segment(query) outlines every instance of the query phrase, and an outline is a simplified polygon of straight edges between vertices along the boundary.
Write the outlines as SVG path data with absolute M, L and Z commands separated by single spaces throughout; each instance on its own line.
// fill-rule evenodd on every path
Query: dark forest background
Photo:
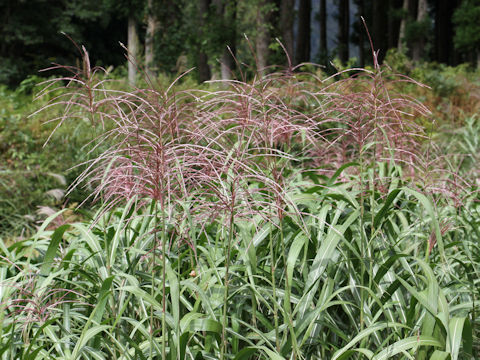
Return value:
M 431 61 L 451 65 L 466 63 L 477 66 L 480 61 L 480 0 L 174 0 L 1 0 L 0 5 L 0 82 L 14 87 L 25 78 L 54 63 L 70 63 L 77 55 L 71 41 L 63 33 L 87 48 L 96 65 L 126 70 L 125 52 L 118 43 L 124 43 L 147 73 L 176 73 L 192 67 L 196 68 L 195 74 L 199 81 L 215 78 L 230 78 L 236 66 L 230 51 L 240 60 L 250 64 L 255 63 L 260 69 L 272 64 L 283 64 L 288 60 L 276 39 L 281 41 L 293 64 L 311 61 L 325 65 L 335 58 L 351 65 L 365 66 L 373 61 L 367 35 L 361 20 L 362 15 L 374 40 L 375 49 L 380 49 L 379 60 L 383 61 L 388 49 L 395 49 L 409 56 L 414 62 Z M 130 66 L 130 79 L 134 81 L 136 67 Z

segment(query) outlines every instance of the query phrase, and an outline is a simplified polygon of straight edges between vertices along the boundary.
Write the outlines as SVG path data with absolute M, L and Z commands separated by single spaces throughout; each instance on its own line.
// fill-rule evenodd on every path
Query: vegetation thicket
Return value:
M 68 207 L 49 215 L 36 231 L 0 244 L 1 279 L 0 308 L 0 357 L 7 359 L 343 359 L 471 359 L 479 356 L 478 284 L 480 263 L 477 179 L 478 126 L 473 105 L 455 133 L 444 139 L 439 125 L 456 119 L 462 102 L 471 103 L 456 81 L 469 77 L 459 69 L 436 67 L 419 71 L 441 74 L 432 90 L 395 71 L 395 54 L 391 54 L 391 67 L 379 65 L 374 52 L 374 66 L 364 69 L 343 70 L 332 76 L 290 65 L 265 74 L 249 68 L 236 80 L 216 82 L 194 89 L 180 77 L 165 87 L 148 77 L 134 89 L 110 81 L 102 68 L 92 67 L 83 47 L 79 67 L 55 66 L 61 75 L 45 81 L 41 95 L 43 108 L 28 119 L 28 126 L 48 118 L 49 128 L 35 130 L 50 138 L 47 148 L 65 146 L 72 150 L 66 162 L 80 162 L 71 194 L 82 189 L 87 193 L 80 201 L 98 203 L 90 220 L 73 221 Z M 450 101 L 438 100 L 427 91 L 454 93 Z M 59 179 L 55 169 L 44 168 L 41 176 Z M 422 100 L 432 104 L 436 122 Z M 18 125 L 12 135 L 17 137 L 25 131 Z M 18 159 L 28 166 L 30 154 Z M 27 97 L 19 91 L 9 96 Z M 477 92 L 477 85 L 465 80 Z

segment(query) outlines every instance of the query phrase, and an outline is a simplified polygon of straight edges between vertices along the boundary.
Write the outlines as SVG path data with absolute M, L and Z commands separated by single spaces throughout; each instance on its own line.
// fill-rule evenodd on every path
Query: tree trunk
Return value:
M 216 13 L 222 24 L 220 30 L 226 32 L 222 35 L 225 37 L 226 41 L 222 46 L 220 61 L 220 75 L 221 79 L 226 80 L 232 79 L 232 74 L 235 68 L 235 62 L 234 58 L 235 54 L 236 23 L 236 16 L 237 0 L 213 0 L 213 3 Z M 213 78 L 218 78 L 218 74 L 213 74 Z
M 437 61 L 447 64 L 452 65 L 452 56 L 454 48 L 453 43 L 453 27 L 451 15 L 455 12 L 455 6 L 457 1 L 447 0 L 438 0 L 435 15 L 435 57 Z
M 399 37 L 397 46 L 399 51 L 406 53 L 409 49 L 405 46 L 405 42 L 406 28 L 408 22 L 412 20 L 417 18 L 418 0 L 403 0 L 402 12 L 402 16 L 399 27 Z
M 338 21 L 339 21 L 338 51 L 340 60 L 343 62 L 347 62 L 349 59 L 349 25 L 350 21 L 349 10 L 349 0 L 340 0 L 338 9 L 339 9 Z
M 326 0 L 320 0 L 319 18 L 320 36 L 320 40 L 319 49 L 321 62 L 325 62 L 328 56 L 327 37 L 327 17 L 326 4 Z
M 233 71 L 235 67 L 235 64 L 233 56 L 235 55 L 235 48 L 230 45 L 225 45 L 225 49 L 223 51 L 221 59 L 221 76 L 222 80 L 231 80 L 233 76 Z
M 417 62 L 421 60 L 424 53 L 425 39 L 425 34 L 418 34 L 419 38 L 414 42 L 412 50 L 412 59 Z M 428 13 L 428 9 L 427 0 L 419 0 L 418 3 L 417 18 L 417 22 L 422 23 L 427 20 Z
M 153 0 L 147 0 L 147 26 L 145 38 L 145 70 L 148 77 L 152 78 L 156 76 L 156 71 L 154 61 L 154 39 L 157 25 L 157 21 L 154 10 L 153 5 Z
M 295 62 L 298 64 L 304 62 L 308 62 L 310 59 L 310 47 L 311 19 L 311 0 L 300 0 L 299 5 L 297 28 L 297 36 L 295 58 Z
M 399 33 L 399 37 L 397 47 L 399 52 L 403 52 L 405 51 L 404 46 L 404 41 L 405 33 L 407 18 L 408 18 L 409 0 L 403 0 L 402 13 L 402 17 L 400 23 Z
M 221 61 L 221 73 L 222 79 L 227 80 L 232 79 L 233 72 L 235 68 L 235 62 L 234 57 L 236 53 L 236 30 L 235 32 L 236 24 L 236 14 L 237 0 L 231 0 L 227 1 L 223 8 L 223 18 L 228 27 L 231 31 L 229 34 L 228 43 L 224 45 Z
M 231 66 L 233 61 L 232 56 L 227 48 L 231 48 L 234 54 L 234 37 L 230 35 L 227 31 L 232 29 L 233 23 L 230 14 L 227 7 L 231 5 L 229 1 L 223 0 L 212 0 L 212 4 L 220 27 L 216 30 L 221 32 L 221 36 L 225 41 L 220 44 L 220 55 L 219 59 L 220 65 L 219 73 L 217 68 L 212 69 L 212 79 L 214 80 L 218 79 L 229 80 L 232 78 L 231 70 L 234 70 Z
M 402 8 L 403 0 L 390 0 L 388 7 L 388 45 L 387 50 L 398 46 L 397 45 L 399 40 L 399 35 L 400 19 L 397 14 L 398 14 L 398 10 Z
M 137 70 L 136 61 L 138 54 L 138 41 L 139 43 L 136 27 L 136 19 L 131 15 L 128 19 L 128 80 L 130 85 L 135 86 Z
M 294 50 L 293 42 L 293 38 L 294 0 L 281 0 L 280 17 L 280 24 L 281 28 L 282 42 L 290 59 L 293 60 Z
M 211 77 L 211 72 L 210 67 L 208 63 L 208 57 L 201 47 L 201 40 L 199 47 L 198 45 L 197 64 L 199 77 L 199 81 L 202 82 L 209 80 Z M 205 18 L 207 16 L 210 4 L 210 0 L 198 0 L 198 10 L 200 29 L 199 34 L 199 38 L 202 39 L 204 38 L 205 34 L 204 34 Z
M 257 66 L 257 70 L 261 75 L 265 75 L 265 70 L 268 65 L 269 48 L 270 40 L 269 24 L 273 7 L 270 0 L 260 0 L 257 9 L 256 19 L 257 35 L 255 43 L 256 49 Z

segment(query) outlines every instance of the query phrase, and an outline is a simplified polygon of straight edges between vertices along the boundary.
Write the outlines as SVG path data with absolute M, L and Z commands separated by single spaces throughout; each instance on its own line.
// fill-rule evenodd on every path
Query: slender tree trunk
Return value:
M 147 26 L 145 38 L 145 68 L 147 76 L 151 78 L 155 77 L 156 75 L 154 60 L 154 39 L 157 25 L 157 21 L 154 10 L 153 4 L 153 0 L 147 0 Z
M 404 47 L 404 43 L 403 43 L 405 35 L 406 24 L 408 16 L 409 2 L 409 0 L 403 0 L 402 13 L 402 17 L 400 23 L 399 33 L 399 37 L 397 47 L 399 52 L 403 52 L 405 51 Z
M 211 77 L 211 72 L 210 67 L 208 63 L 208 57 L 199 44 L 197 59 L 197 65 L 198 69 L 199 79 L 202 82 L 209 80 Z M 200 32 L 199 38 L 203 39 L 205 35 L 203 30 L 205 25 L 205 18 L 207 15 L 210 4 L 210 0 L 198 0 L 198 10 L 200 29 L 199 34 Z
M 221 59 L 221 78 L 224 80 L 230 80 L 232 79 L 233 71 L 235 67 L 235 64 L 233 56 L 235 55 L 235 47 L 229 44 L 227 49 L 227 44 L 225 48 L 223 51 Z
M 452 56 L 454 48 L 453 43 L 453 27 L 451 15 L 454 13 L 457 1 L 447 0 L 438 0 L 435 15 L 435 56 L 437 61 L 447 64 L 452 65 Z
M 136 19 L 131 15 L 128 19 L 128 53 L 129 51 L 128 58 L 128 80 L 130 85 L 134 87 L 136 80 L 137 68 L 136 63 L 136 59 L 138 55 L 138 41 L 139 43 L 136 27 Z
M 340 59 L 343 62 L 347 62 L 349 59 L 349 25 L 350 21 L 349 10 L 349 0 L 339 0 L 339 14 L 338 18 L 339 22 L 338 50 Z
M 311 0 L 300 0 L 299 3 L 297 35 L 296 48 L 295 57 L 295 61 L 298 65 L 298 63 L 306 62 L 310 60 L 310 53 L 311 15 Z
M 327 17 L 326 0 L 320 0 L 319 18 L 320 34 L 320 42 L 319 46 L 320 58 L 323 63 L 327 58 L 328 56 L 327 37 Z
M 236 14 L 237 0 L 229 0 L 223 7 L 223 18 L 225 22 L 230 27 L 231 31 L 228 41 L 228 43 L 224 45 L 224 47 L 221 59 L 221 75 L 222 79 L 227 80 L 232 79 L 232 74 L 235 68 L 235 62 L 234 57 L 236 53 L 236 40 L 235 42 L 236 34 Z
M 282 42 L 285 48 L 290 59 L 293 60 L 294 50 L 293 38 L 294 0 L 281 0 L 280 17 L 280 24 L 281 28 Z
M 405 45 L 405 39 L 407 23 L 411 21 L 417 17 L 418 4 L 417 0 L 403 0 L 402 13 L 402 17 L 400 23 L 399 29 L 398 50 L 405 53 L 409 50 Z
M 388 4 L 388 49 L 396 47 L 398 43 L 399 39 L 399 35 L 400 19 L 398 16 L 398 10 L 402 8 L 403 0 L 390 0 Z
M 222 46 L 220 61 L 220 78 L 224 80 L 228 80 L 232 79 L 232 74 L 235 68 L 235 59 L 234 61 L 236 43 L 235 45 L 236 31 L 236 18 L 237 0 L 213 0 L 212 2 L 214 6 L 216 14 L 222 24 L 221 29 L 227 33 L 223 34 L 226 38 L 226 42 Z M 212 77 L 214 78 L 218 78 L 218 74 L 214 73 Z
M 418 34 L 419 36 L 418 40 L 413 44 L 412 53 L 412 59 L 417 62 L 421 60 L 424 53 L 425 39 L 425 34 Z M 422 23 L 426 21 L 428 14 L 428 9 L 427 0 L 419 0 L 418 3 L 417 18 L 417 22 Z
M 224 13 L 224 5 L 222 0 L 212 0 L 212 5 L 215 12 L 216 17 L 217 17 L 216 21 L 223 21 Z M 220 65 L 220 69 L 217 68 L 217 66 L 212 67 L 212 80 L 215 80 L 222 79 L 221 66 L 223 65 Z M 219 58 L 214 59 L 216 60 L 220 59 L 220 63 L 221 62 L 223 55 L 223 50 L 226 45 L 227 44 L 222 44 L 221 51 Z
M 271 1 L 267 0 L 260 0 L 257 9 L 256 19 L 257 35 L 255 43 L 256 49 L 257 66 L 257 70 L 260 74 L 265 75 L 265 70 L 268 64 L 269 49 L 270 37 L 269 26 L 270 22 L 271 14 L 273 7 Z

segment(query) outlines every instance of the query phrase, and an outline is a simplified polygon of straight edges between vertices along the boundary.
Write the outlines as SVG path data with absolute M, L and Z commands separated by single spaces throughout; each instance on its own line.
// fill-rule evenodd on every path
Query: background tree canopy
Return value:
M 345 63 L 350 59 L 362 67 L 371 60 L 368 39 L 360 16 L 364 17 L 382 61 L 388 49 L 395 48 L 418 61 L 423 60 L 455 65 L 465 62 L 476 64 L 479 58 L 480 38 L 480 0 L 389 0 L 385 1 L 365 0 L 192 0 L 167 1 L 163 0 L 5 0 L 0 3 L 0 33 L 3 40 L 0 45 L 0 82 L 15 86 L 26 77 L 55 62 L 71 62 L 76 56 L 71 43 L 61 32 L 67 33 L 75 42 L 86 46 L 95 64 L 116 67 L 127 64 L 119 42 L 128 44 L 128 32 L 135 31 L 129 45 L 131 49 L 133 39 L 137 39 L 133 54 L 139 64 L 144 63 L 149 72 L 173 73 L 195 66 L 198 80 L 230 77 L 235 67 L 230 51 L 246 63 L 253 63 L 253 51 L 256 55 L 257 68 L 286 61 L 283 51 L 275 39 L 280 39 L 294 64 L 309 61 L 327 64 L 336 56 Z M 250 40 L 250 44 L 242 38 L 246 34 Z

